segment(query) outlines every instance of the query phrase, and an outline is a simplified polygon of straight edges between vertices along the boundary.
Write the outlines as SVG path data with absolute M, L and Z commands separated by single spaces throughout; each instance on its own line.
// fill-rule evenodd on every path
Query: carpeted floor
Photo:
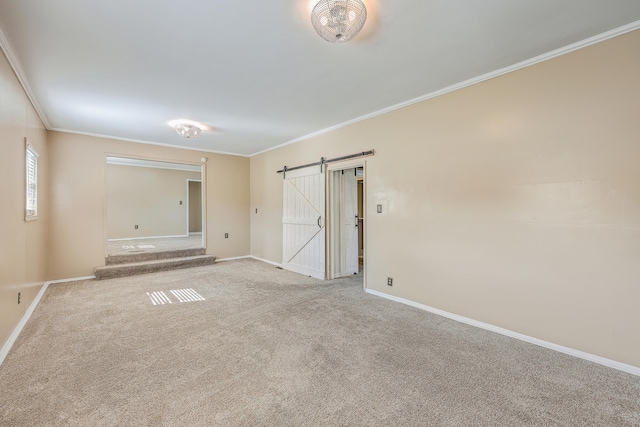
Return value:
M 281 270 L 255 260 L 237 260 L 204 267 L 125 278 L 51 285 L 0 369 L 0 425 L 5 426 L 383 426 L 640 426 L 640 378 L 466 325 L 363 293 L 360 277 L 323 282 Z M 182 303 L 177 296 L 196 295 L 190 291 L 171 293 L 172 290 L 191 289 L 206 300 L 184 298 Z M 172 304 L 158 297 L 161 291 Z

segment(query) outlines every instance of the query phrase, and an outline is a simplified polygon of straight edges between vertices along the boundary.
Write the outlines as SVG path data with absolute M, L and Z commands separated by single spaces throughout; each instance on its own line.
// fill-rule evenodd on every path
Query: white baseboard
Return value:
M 247 256 L 232 257 L 226 258 L 216 259 L 216 262 L 222 262 L 236 260 L 243 259 L 247 259 L 251 257 L 247 255 Z
M 0 366 L 8 354 L 11 348 L 17 339 L 22 330 L 28 321 L 39 302 L 46 291 L 48 287 L 49 283 L 47 281 L 42 287 L 22 318 L 10 336 L 8 340 L 4 345 L 0 351 Z
M 9 352 L 15 342 L 30 318 L 38 304 L 47 290 L 49 285 L 53 284 L 77 281 L 95 279 L 95 276 L 87 276 L 85 277 L 81 277 L 69 279 L 50 281 L 45 282 L 22 318 L 0 351 L 0 364 L 1 366 Z
M 536 345 L 583 359 L 602 365 L 638 376 L 640 376 L 640 367 L 638 367 L 602 357 L 542 340 L 499 327 L 451 313 L 425 305 L 370 289 L 366 289 L 367 293 L 397 302 L 463 323 L 503 335 Z
M 82 281 L 87 280 L 91 280 L 95 279 L 95 278 L 94 274 L 90 276 L 77 277 L 75 278 L 65 279 L 55 280 L 47 282 L 48 285 L 52 284 L 56 284 L 69 282 Z
M 248 257 L 262 262 L 264 262 L 273 265 L 277 267 L 282 267 L 282 263 L 278 263 L 264 259 L 254 256 L 252 256 L 252 255 Z
M 273 265 L 277 267 L 282 267 L 282 265 L 278 263 L 264 259 L 254 256 L 250 255 L 246 255 L 246 256 L 233 257 L 229 258 L 216 259 L 216 262 L 220 262 L 236 260 L 243 259 L 252 259 Z

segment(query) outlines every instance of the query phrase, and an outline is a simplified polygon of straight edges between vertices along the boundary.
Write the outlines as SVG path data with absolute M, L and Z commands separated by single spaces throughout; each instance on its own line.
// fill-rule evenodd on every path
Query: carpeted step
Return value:
M 155 260 L 159 260 L 176 258 L 197 256 L 205 254 L 205 248 L 190 248 L 188 249 L 181 249 L 177 250 L 163 251 L 132 253 L 117 255 L 112 255 L 105 258 L 105 264 L 107 265 L 127 264 Z
M 166 259 L 152 260 L 145 261 L 111 265 L 107 265 L 96 268 L 94 273 L 97 281 L 98 280 L 137 275 L 163 271 L 174 270 L 214 264 L 216 257 L 212 255 L 200 255 L 194 256 Z

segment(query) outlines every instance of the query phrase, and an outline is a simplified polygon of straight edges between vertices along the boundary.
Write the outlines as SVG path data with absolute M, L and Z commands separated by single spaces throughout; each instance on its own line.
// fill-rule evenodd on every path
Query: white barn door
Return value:
M 282 268 L 321 279 L 325 279 L 325 174 L 321 172 L 319 166 L 312 167 L 286 172 L 283 185 L 283 253 Z

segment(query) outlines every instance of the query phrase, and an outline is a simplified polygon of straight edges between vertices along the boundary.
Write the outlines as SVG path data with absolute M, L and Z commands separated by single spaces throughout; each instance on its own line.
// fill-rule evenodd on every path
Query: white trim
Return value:
M 202 247 L 206 249 L 207 247 L 207 235 L 208 227 L 207 206 L 208 202 L 207 195 L 207 163 L 206 161 L 202 163 L 201 176 L 201 182 L 202 212 L 201 221 L 202 219 L 202 229 L 201 233 L 202 237 Z
M 245 259 L 252 259 L 269 264 L 282 268 L 282 264 L 271 261 L 254 256 L 250 255 L 246 255 L 246 256 L 233 257 L 220 259 L 216 259 L 216 263 L 220 262 Z
M 640 29 L 640 21 L 636 21 L 631 23 L 580 41 L 546 53 L 488 73 L 466 80 L 433 92 L 396 104 L 330 127 L 308 134 L 276 146 L 249 155 L 249 158 L 312 138 L 347 126 L 415 104 L 436 97 L 488 80 L 561 56 L 635 30 Z
M 53 284 L 76 281 L 95 279 L 95 276 L 86 276 L 77 278 L 49 281 L 45 282 L 20 321 L 0 351 L 0 364 L 1 366 L 12 347 L 35 310 L 47 289 L 49 285 Z
M 109 242 L 119 241 L 138 240 L 152 239 L 169 238 L 180 238 L 189 237 L 189 235 L 173 235 L 169 236 L 158 236 L 142 237 L 124 238 L 112 239 L 108 239 Z
M 348 169 L 363 167 L 364 169 L 366 158 L 370 156 L 363 156 L 354 159 L 350 159 L 332 162 L 326 165 L 328 171 L 338 171 Z
M 263 262 L 282 268 L 282 264 L 280 263 L 275 262 L 271 261 L 261 258 L 251 255 L 249 255 L 248 258 L 250 258 Z
M 48 130 L 59 132 L 93 137 L 105 139 L 109 139 L 121 141 L 145 144 L 186 150 L 212 153 L 217 154 L 244 157 L 250 157 L 250 155 L 220 151 L 186 146 L 154 142 L 129 138 L 118 137 L 88 132 L 84 132 L 58 128 L 53 128 Z
M 77 278 L 62 279 L 50 281 L 47 282 L 48 285 L 64 283 L 70 282 L 81 281 L 89 280 L 93 280 L 95 279 L 95 275 L 90 275 L 92 276 L 75 277 Z
M 107 155 L 107 164 L 114 165 L 118 165 L 134 167 L 152 168 L 169 170 L 188 171 L 188 172 L 201 173 L 202 165 L 198 164 L 185 163 L 169 162 L 131 158 L 127 158 L 115 156 Z
M 251 258 L 251 256 L 245 255 L 247 256 L 243 256 L 224 258 L 216 259 L 215 262 L 222 262 L 235 260 L 246 259 Z
M 635 375 L 640 377 L 640 367 L 638 367 L 613 360 L 556 344 L 542 340 L 506 329 L 451 313 L 409 300 L 394 296 L 370 289 L 366 289 L 367 293 L 416 308 L 466 324 L 513 338 L 569 355 L 586 360 L 611 368 Z
M 363 157 L 334 163 L 327 164 L 328 179 L 327 186 L 327 233 L 326 276 L 331 280 L 341 277 L 347 276 L 344 263 L 344 258 L 342 254 L 345 249 L 341 221 L 337 219 L 342 216 L 342 186 L 337 183 L 334 173 L 349 169 L 366 168 L 366 161 Z M 357 175 L 356 178 L 356 214 L 357 212 Z M 355 267 L 359 273 L 359 257 Z M 365 224 L 366 220 L 363 220 L 363 229 L 367 229 Z M 358 246 L 358 238 L 356 238 L 356 246 Z M 359 225 L 356 219 L 356 227 L 360 226 Z M 365 180 L 360 178 L 364 185 Z M 363 198 L 364 196 L 364 186 L 363 188 Z M 339 250 L 335 249 L 339 246 Z
M 117 152 L 105 152 L 105 161 L 109 164 L 109 158 L 116 158 L 124 161 L 160 163 L 194 166 L 204 168 L 205 165 L 201 161 L 195 161 L 183 160 L 172 158 L 167 158 L 150 156 L 138 155 L 139 154 L 133 155 L 129 153 Z
M 49 129 L 51 128 L 50 124 L 43 110 L 37 101 L 33 91 L 30 86 L 26 78 L 26 76 L 22 68 L 20 63 L 2 29 L 0 29 L 0 47 L 3 51 L 9 63 L 20 83 L 33 107 L 46 128 Z

